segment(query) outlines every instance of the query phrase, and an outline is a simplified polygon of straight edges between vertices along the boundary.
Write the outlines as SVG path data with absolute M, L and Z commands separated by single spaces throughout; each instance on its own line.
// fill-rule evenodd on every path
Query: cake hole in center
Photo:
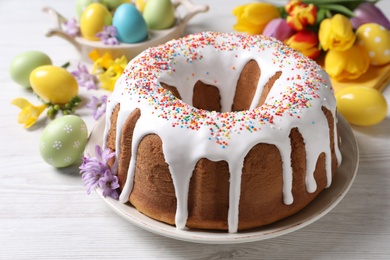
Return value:
M 235 93 L 233 103 L 230 111 L 222 111 L 221 98 L 220 90 L 216 86 L 207 84 L 199 80 L 194 84 L 192 99 L 192 106 L 196 108 L 210 111 L 223 112 L 229 112 L 249 110 L 254 98 L 255 98 L 261 73 L 258 63 L 254 60 L 249 60 L 241 72 L 235 88 Z M 256 107 L 263 105 L 267 97 L 267 96 L 275 82 L 280 77 L 282 73 L 281 71 L 277 71 L 268 81 L 263 88 L 262 93 L 256 102 Z M 177 88 L 168 84 L 161 82 L 162 87 L 171 92 L 173 96 L 184 101 L 181 96 Z

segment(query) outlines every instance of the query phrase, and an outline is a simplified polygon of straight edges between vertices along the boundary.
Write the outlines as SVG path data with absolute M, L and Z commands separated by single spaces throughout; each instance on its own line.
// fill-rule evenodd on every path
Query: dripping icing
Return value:
M 306 144 L 307 164 L 306 184 L 308 192 L 315 192 L 316 185 L 313 175 L 316 160 L 323 151 L 326 156 L 326 167 L 328 187 L 331 181 L 331 157 L 329 143 L 329 136 L 316 129 L 328 129 L 328 123 L 321 109 L 321 105 L 331 111 L 335 119 L 335 103 L 333 94 L 328 88 L 329 80 L 326 74 L 313 62 L 303 57 L 277 42 L 268 40 L 261 36 L 253 37 L 247 42 L 244 36 L 230 34 L 202 33 L 176 41 L 172 41 L 163 46 L 149 49 L 129 63 L 124 73 L 118 81 L 108 106 L 104 143 L 110 126 L 109 118 L 116 104 L 121 103 L 117 124 L 117 131 L 121 129 L 129 114 L 137 108 L 141 109 L 141 115 L 134 130 L 131 157 L 125 186 L 120 196 L 120 202 L 126 202 L 132 190 L 136 157 L 136 150 L 141 139 L 148 134 L 156 134 L 162 139 L 164 155 L 173 179 L 177 199 L 176 224 L 177 228 L 184 228 L 188 214 L 187 209 L 189 182 L 196 163 L 201 158 L 227 161 L 231 175 L 228 218 L 229 232 L 237 232 L 241 176 L 244 158 L 253 146 L 259 143 L 267 143 L 275 145 L 279 150 L 283 164 L 283 197 L 285 205 L 293 203 L 292 188 L 292 170 L 290 160 L 291 148 L 289 136 L 289 130 L 296 126 L 302 134 Z M 191 94 L 196 81 L 200 80 L 205 83 L 216 86 L 220 90 L 222 111 L 228 111 L 233 103 L 235 84 L 243 67 L 250 59 L 255 59 L 262 70 L 255 96 L 250 110 L 246 111 L 217 113 L 212 111 L 202 111 L 191 107 Z M 270 91 L 264 105 L 259 108 L 254 108 L 268 79 L 283 68 L 283 73 Z M 174 98 L 160 87 L 159 81 L 177 87 L 183 101 Z M 334 123 L 335 148 L 338 163 L 342 162 L 338 148 L 336 123 Z M 188 116 L 201 115 L 194 124 L 189 123 Z M 119 154 L 120 131 L 117 135 L 117 159 Z M 277 117 L 288 117 L 288 120 L 273 120 Z M 228 129 L 220 129 L 225 123 L 230 124 Z M 293 94 L 298 95 L 295 100 L 288 100 Z M 214 54 L 216 41 L 218 55 Z M 290 102 L 299 101 L 289 107 Z M 233 66 L 236 73 L 230 71 Z M 173 138 L 176 142 L 168 142 Z

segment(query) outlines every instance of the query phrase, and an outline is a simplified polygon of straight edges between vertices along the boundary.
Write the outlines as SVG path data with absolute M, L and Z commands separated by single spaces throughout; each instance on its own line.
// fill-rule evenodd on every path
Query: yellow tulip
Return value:
M 325 51 L 329 50 L 344 51 L 350 48 L 354 44 L 356 37 L 353 31 L 352 25 L 348 18 L 340 14 L 335 14 L 332 18 L 328 18 L 323 20 L 320 25 L 319 32 L 319 37 L 320 43 L 322 47 Z
M 237 23 L 232 27 L 236 30 L 240 32 L 245 32 L 251 34 L 261 34 L 268 23 L 272 20 L 280 17 L 280 13 L 277 7 L 273 5 L 268 3 L 257 2 L 255 3 L 247 4 L 240 6 L 236 7 L 233 11 L 233 15 L 237 16 Z
M 42 112 L 46 109 L 47 105 L 45 104 L 39 106 L 35 106 L 30 103 L 30 102 L 23 98 L 17 98 L 13 100 L 10 103 L 22 109 L 18 116 L 18 123 L 23 124 L 24 124 L 24 128 L 28 128 L 35 124 L 38 118 Z
M 346 79 L 355 79 L 359 77 L 367 71 L 369 67 L 370 63 L 369 56 L 362 48 L 355 44 L 352 47 L 345 51 L 339 51 L 331 49 L 327 53 L 325 57 L 325 65 L 324 63 L 325 70 L 331 77 L 339 81 Z

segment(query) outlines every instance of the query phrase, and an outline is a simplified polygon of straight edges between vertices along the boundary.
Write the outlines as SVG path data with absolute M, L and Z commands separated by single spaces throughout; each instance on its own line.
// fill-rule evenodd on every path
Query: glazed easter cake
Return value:
M 131 61 L 117 83 L 115 89 L 108 102 L 103 146 L 110 148 L 116 155 L 111 167 L 118 177 L 121 192 L 119 200 L 124 203 L 128 202 L 143 214 L 181 229 L 187 228 L 225 230 L 232 232 L 266 225 L 295 214 L 307 205 L 322 191 L 331 185 L 332 179 L 341 160 L 336 123 L 336 105 L 332 87 L 327 74 L 314 62 L 276 40 L 258 35 L 254 36 L 206 32 L 171 41 L 163 45 L 146 50 Z

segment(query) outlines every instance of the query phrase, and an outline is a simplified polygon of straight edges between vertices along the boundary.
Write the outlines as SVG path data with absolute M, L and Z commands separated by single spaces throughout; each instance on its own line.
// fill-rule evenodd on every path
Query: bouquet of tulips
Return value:
M 345 79 L 357 79 L 366 72 L 370 65 L 379 66 L 390 64 L 390 22 L 375 4 L 378 1 L 350 0 L 290 0 L 283 7 L 264 2 L 256 2 L 236 7 L 232 12 L 237 18 L 237 22 L 234 26 L 235 30 L 252 34 L 261 34 L 274 37 L 313 59 L 324 58 L 324 68 L 332 78 L 341 81 Z

